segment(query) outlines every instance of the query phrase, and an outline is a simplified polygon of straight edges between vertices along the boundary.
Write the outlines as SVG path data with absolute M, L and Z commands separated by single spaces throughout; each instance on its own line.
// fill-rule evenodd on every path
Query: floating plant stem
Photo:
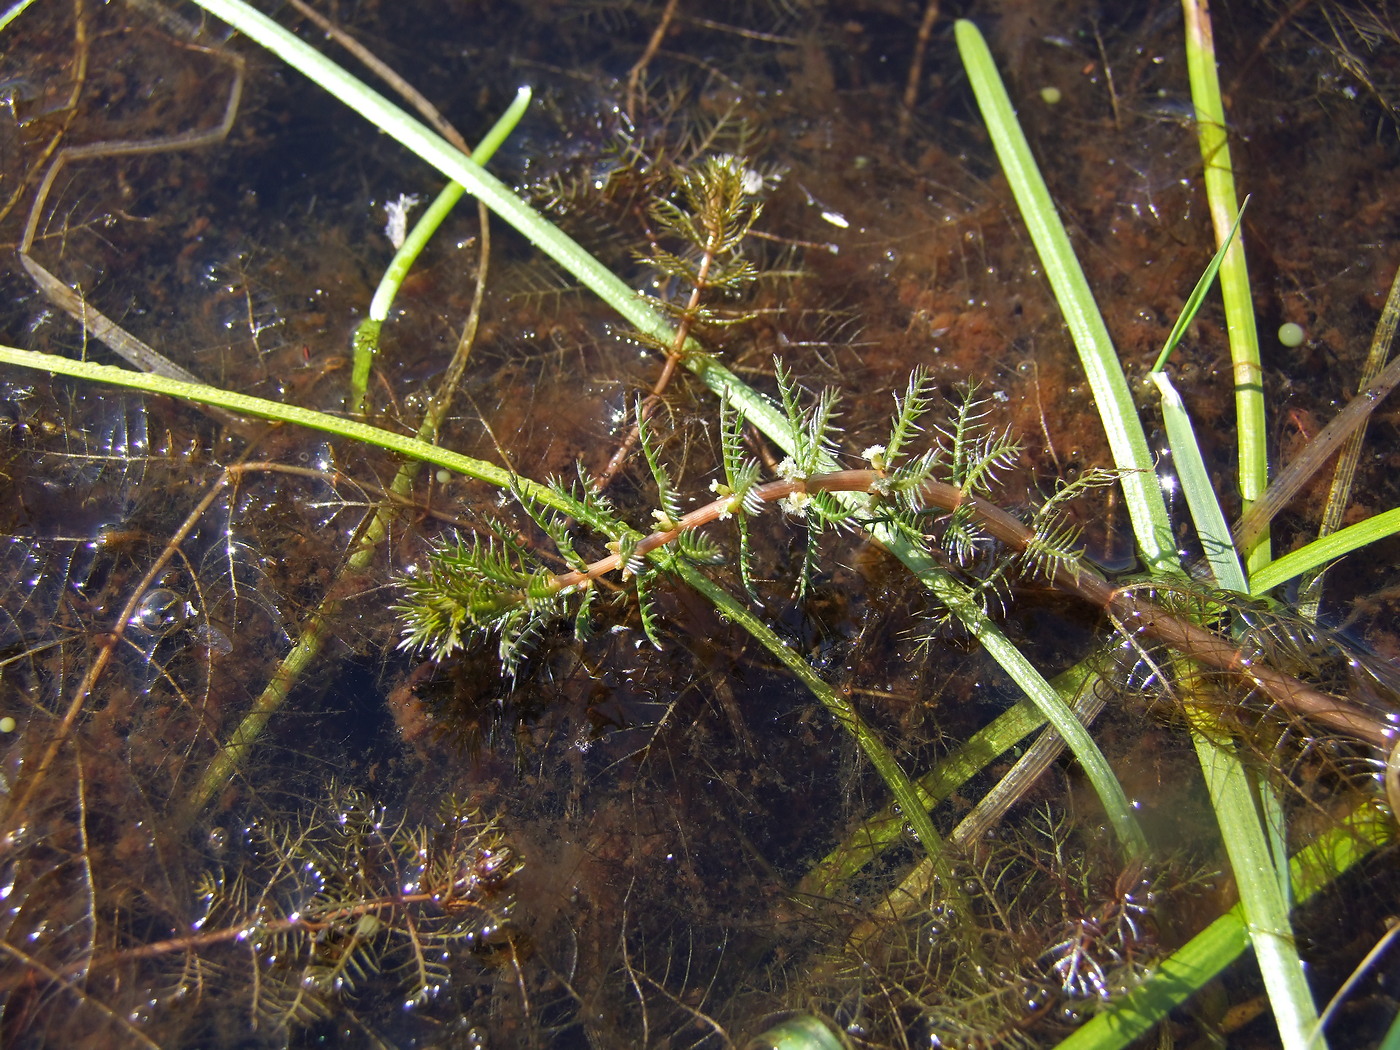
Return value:
M 1056 560 L 1041 572 L 1048 582 L 1105 610 L 1130 633 L 1143 632 L 1209 667 L 1244 677 L 1285 709 L 1378 747 L 1388 747 L 1389 734 L 1377 719 L 1346 701 L 1243 656 L 1231 640 L 1198 626 L 1158 605 L 1135 587 L 1117 587 L 1080 560 Z M 738 513 L 735 495 L 725 494 L 627 547 L 575 570 L 551 576 L 543 585 L 555 593 L 574 591 L 672 544 L 691 531 Z M 945 483 L 926 479 L 917 492 L 922 505 L 950 512 L 968 508 L 988 536 L 1021 551 L 1035 548 L 1037 533 L 994 504 Z M 751 509 L 816 494 L 878 493 L 887 476 L 877 470 L 847 470 L 755 485 L 738 499 Z M 1050 713 L 1044 712 L 1064 735 L 1071 735 Z M 474 604 L 465 594 L 459 599 L 465 608 Z M 881 512 L 871 509 L 872 525 Z M 901 534 L 891 528 L 891 538 Z
M 757 279 L 759 271 L 743 255 L 743 245 L 762 209 L 746 186 L 747 173 L 740 158 L 726 155 L 704 158 L 694 169 L 680 172 L 677 188 L 685 206 L 680 206 L 663 197 L 653 202 L 650 211 L 658 230 L 676 238 L 699 255 L 696 259 L 686 258 L 655 246 L 647 261 L 663 279 L 691 289 L 684 306 L 657 299 L 658 308 L 675 316 L 675 330 L 668 342 L 653 345 L 665 355 L 663 370 L 638 408 L 635 421 L 596 481 L 605 490 L 624 463 L 641 436 L 641 432 L 694 343 L 698 325 L 719 319 L 705 300 L 715 291 L 733 295 Z M 725 317 L 724 324 L 734 324 L 739 318 Z
M 225 408 L 239 415 L 252 416 L 300 426 L 360 442 L 389 451 L 503 488 L 518 488 L 537 501 L 569 514 L 578 511 L 577 504 L 557 499 L 549 488 L 516 476 L 503 467 L 368 424 L 207 385 L 187 383 L 152 374 L 0 345 L 1 363 Z M 609 525 L 604 518 L 584 518 L 590 526 L 605 532 Z

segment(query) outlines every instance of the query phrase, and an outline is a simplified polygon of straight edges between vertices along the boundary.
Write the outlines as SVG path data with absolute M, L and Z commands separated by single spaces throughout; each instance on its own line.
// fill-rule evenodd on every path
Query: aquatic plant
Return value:
M 415 139 L 553 251 L 639 327 L 636 343 L 664 354 L 660 377 L 634 384 L 652 396 L 625 404 L 623 434 L 592 434 L 589 444 L 612 455 L 602 469 L 574 471 L 575 481 L 542 480 L 550 473 L 507 439 L 496 445 L 509 468 L 379 428 L 175 379 L 152 379 L 56 358 L 5 351 L 5 360 L 320 428 L 442 468 L 434 484 L 460 487 L 462 477 L 481 479 L 497 490 L 496 506 L 475 509 L 461 531 L 475 536 L 441 538 L 403 586 L 409 646 L 434 651 L 444 676 L 482 667 L 480 641 L 503 671 L 503 713 L 556 676 L 572 691 L 606 666 L 596 655 L 612 645 L 636 691 L 667 692 L 667 671 L 638 651 L 624 633 L 633 623 L 656 646 L 703 639 L 683 591 L 665 586 L 678 578 L 759 642 L 853 734 L 897 803 L 853 837 L 902 846 L 929 858 L 915 875 L 887 894 L 890 870 L 860 875 L 860 890 L 846 890 L 851 873 L 812 880 L 813 946 L 762 935 L 706 940 L 707 934 L 666 929 L 628 890 L 620 906 L 588 894 L 601 880 L 553 887 L 581 916 L 591 907 L 619 912 L 615 947 L 551 928 L 547 918 L 525 918 L 503 943 L 505 968 L 473 1004 L 502 1031 L 528 1031 L 539 1044 L 581 1025 L 596 1044 L 639 1031 L 642 1042 L 679 1034 L 689 1025 L 722 1044 L 727 1032 L 757 1023 L 746 1008 L 747 974 L 772 984 L 765 1006 L 774 1000 L 838 1022 L 853 1040 L 942 1042 L 1000 1037 L 1043 1041 L 1117 1000 L 1146 974 L 1158 949 L 1144 879 L 1164 898 L 1195 881 L 1158 857 L 1150 865 L 1125 793 L 1082 728 L 1073 745 L 1101 795 L 1124 846 L 1095 841 L 1056 818 L 1003 833 L 1002 846 L 981 852 L 955 832 L 944 851 L 928 809 L 948 793 L 953 763 L 938 763 L 927 784 L 909 771 L 936 762 L 927 727 L 905 739 L 883 717 L 868 718 L 852 698 L 861 694 L 793 627 L 790 609 L 815 610 L 841 557 L 822 547 L 869 529 L 885 548 L 901 554 L 936 597 L 904 601 L 915 615 L 891 618 L 915 654 L 936 649 L 958 621 L 1012 669 L 1031 662 L 1009 645 L 994 621 L 1027 584 L 1078 595 L 1108 614 L 1118 659 L 1097 662 L 1101 683 L 1084 694 L 1118 700 L 1129 687 L 1172 726 L 1183 720 L 1214 744 L 1231 747 L 1238 738 L 1260 753 L 1276 750 L 1328 785 L 1365 797 L 1387 744 L 1388 693 L 1378 677 L 1366 696 L 1342 678 L 1305 682 L 1319 671 L 1326 634 L 1181 577 L 1111 583 L 1082 559 L 1070 520 L 1073 500 L 1109 479 L 1137 490 L 1137 510 L 1153 525 L 1139 538 L 1149 561 L 1176 563 L 1175 543 L 1152 504 L 1155 483 L 1142 462 L 1090 475 L 1055 493 L 1028 501 L 993 484 L 997 470 L 1016 466 L 1017 446 L 988 409 L 997 405 L 968 394 L 945 408 L 941 394 L 954 385 L 919 368 L 899 393 L 889 426 L 875 423 L 855 384 L 822 384 L 809 364 L 781 354 L 775 366 L 750 334 L 763 323 L 762 278 L 777 268 L 754 248 L 764 182 L 762 163 L 737 154 L 668 156 L 661 149 L 633 162 L 640 261 L 617 257 L 601 268 L 491 181 L 427 139 Z M 140 551 L 166 560 L 142 577 L 123 580 L 123 611 L 75 609 L 74 623 L 104 639 L 94 662 L 57 675 L 26 612 L 20 660 L 58 696 L 56 731 L 34 739 L 24 778 L 9 796 L 9 846 L 23 859 L 16 876 L 25 904 L 3 941 L 39 992 L 15 995 L 6 1004 L 10 1033 L 43 996 L 80 1001 L 87 1017 L 104 1011 L 124 1033 L 139 1040 L 150 1025 L 143 1015 L 123 1027 L 115 1020 L 124 1003 L 110 988 L 80 987 L 52 962 L 65 956 L 83 967 L 93 950 L 37 926 L 47 896 L 36 888 L 46 877 L 76 888 L 72 899 L 105 899 L 106 847 L 89 844 L 86 776 L 96 750 L 86 734 L 103 724 L 86 701 L 94 681 L 117 681 L 113 652 L 182 699 L 174 705 L 194 728 L 190 768 L 213 752 L 214 644 L 200 667 L 202 644 L 247 609 L 251 591 L 273 624 L 294 606 L 298 583 L 250 580 L 255 566 L 274 566 L 256 553 L 264 543 L 221 551 L 217 538 L 243 527 L 223 491 L 255 486 L 259 471 L 299 470 L 323 488 L 327 523 L 377 499 L 369 471 L 356 470 L 355 492 L 326 457 L 316 467 L 252 462 L 222 466 L 187 527 Z M 552 832 L 526 837 L 532 868 L 551 848 L 563 851 L 588 783 L 628 772 L 641 782 L 625 796 L 637 819 L 600 831 L 561 870 L 587 871 L 614 843 L 656 834 L 634 853 L 693 890 L 729 876 L 700 849 L 677 850 L 652 829 L 703 792 L 682 780 L 673 800 L 652 797 L 658 769 L 683 757 L 737 798 L 773 790 L 746 779 L 706 747 L 707 719 L 688 719 L 679 699 L 665 699 L 648 738 L 630 754 L 600 735 L 560 733 L 560 744 L 524 719 L 514 722 L 516 773 L 540 791 L 536 809 Z M 258 957 L 291 983 L 276 983 L 262 1015 L 273 1025 L 361 1016 L 320 975 L 410 996 L 431 984 L 414 978 L 405 990 L 365 979 L 397 949 L 367 909 L 384 907 L 401 932 L 448 918 L 385 879 L 364 899 L 377 903 L 315 913 L 327 937 L 312 949 L 305 907 L 295 913 L 279 899 L 269 914 L 269 955 Z M 260 895 L 222 890 L 274 884 L 258 869 L 258 849 L 192 886 L 223 892 L 231 919 L 216 924 L 218 940 L 151 939 L 150 924 L 124 912 L 98 922 L 99 907 L 75 907 L 65 929 L 92 941 L 129 937 L 180 952 L 194 969 L 215 965 Z M 185 832 L 204 825 L 200 812 L 239 785 L 268 783 L 251 769 L 270 747 L 262 732 L 288 698 L 285 663 L 270 673 L 274 707 L 258 702 L 198 781 L 175 823 Z M 352 867 L 335 830 L 337 807 L 308 809 L 301 833 L 266 819 L 272 856 L 309 860 L 318 870 Z M 745 722 L 759 716 L 736 702 L 725 677 L 706 678 L 739 748 L 785 777 L 803 765 L 819 769 L 840 744 L 812 748 L 801 765 L 780 763 L 771 733 L 756 744 Z M 50 866 L 27 828 L 53 811 L 54 799 L 81 815 L 65 825 L 79 861 Z M 46 446 L 34 458 L 71 467 L 95 449 L 77 427 L 39 430 Z M 685 393 L 667 395 L 682 366 L 720 392 L 720 397 L 677 424 L 672 408 Z M 720 863 L 754 857 L 768 887 L 781 886 L 738 814 L 713 822 L 733 827 Z M 371 802 L 349 822 L 357 837 L 400 841 Z M 1027 704 L 995 723 L 998 754 L 1034 724 Z M 536 758 L 552 745 L 583 771 L 565 790 Z M 1078 728 L 1064 703 L 1024 675 L 1023 683 L 1068 735 Z M 650 301 L 636 296 L 620 275 L 627 265 L 648 267 Z M 396 710 L 405 729 L 423 717 L 408 684 Z M 1009 792 L 1020 796 L 1037 777 L 1037 766 L 1017 764 Z M 309 608 L 296 625 L 322 626 L 336 619 L 334 605 Z M 184 922 L 193 896 L 178 885 L 165 912 Z M 931 991 L 941 981 L 969 1008 L 960 1016 Z M 724 368 L 706 349 L 718 333 L 729 338 Z M 575 645 L 583 671 L 561 673 L 560 655 Z M 455 962 L 438 984 L 479 980 Z M 629 79 L 629 113 L 643 92 L 641 72 Z M 589 717 L 612 718 L 624 739 L 632 726 L 589 705 Z M 369 549 L 370 526 L 355 526 L 351 543 Z M 35 932 L 46 954 L 28 954 L 22 937 Z M 114 951 L 110 957 L 138 962 L 142 947 Z M 871 790 L 858 773 L 845 775 L 857 795 Z M 1115 424 L 1125 434 L 1137 423 L 1136 407 Z M 767 399 L 738 375 L 757 374 Z M 782 450 L 772 456 L 750 423 Z M 527 965 L 531 939 L 541 949 L 537 965 Z M 1391 526 L 1372 521 L 1365 536 L 1378 536 Z M 1366 677 L 1363 659 L 1342 671 Z M 864 450 L 864 467 L 841 469 Z M 1182 653 L 1219 673 L 1195 670 Z M 306 896 L 295 877 L 286 895 Z M 388 398 L 405 423 L 412 412 Z

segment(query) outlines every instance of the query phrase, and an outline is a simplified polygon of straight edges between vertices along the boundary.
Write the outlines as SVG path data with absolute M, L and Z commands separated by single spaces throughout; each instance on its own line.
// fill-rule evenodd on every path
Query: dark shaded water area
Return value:
M 634 590 L 610 582 L 583 638 L 562 623 L 508 676 L 488 640 L 437 664 L 398 648 L 400 581 L 438 541 L 503 523 L 562 564 L 507 493 L 427 469 L 366 558 L 351 562 L 400 465 L 392 456 L 308 431 L 225 419 L 177 402 L 6 368 L 0 382 L 0 730 L 0 1046 L 739 1047 L 791 1010 L 823 1017 L 855 1047 L 1053 1045 L 1234 902 L 1210 809 L 1174 693 L 1129 657 L 1100 613 L 1029 580 L 1000 590 L 992 612 L 1047 677 L 1105 650 L 1096 739 L 1114 763 L 1154 847 L 1150 863 L 1124 862 L 1077 767 L 1059 759 L 958 860 L 959 890 L 936 887 L 897 920 L 886 896 L 921 853 L 911 834 L 855 876 L 811 893 L 810 870 L 889 802 L 884 785 L 838 722 L 748 634 L 679 582 L 654 585 L 660 647 L 647 640 Z M 472 142 L 527 83 L 535 101 L 491 168 L 640 292 L 678 302 L 691 292 L 642 261 L 666 240 L 649 206 L 709 156 L 740 156 L 763 208 L 744 251 L 761 276 L 739 294 L 714 293 L 701 337 L 739 377 L 772 394 L 776 355 L 805 391 L 840 391 L 841 455 L 851 467 L 877 441 L 914 366 L 930 370 L 942 414 L 975 382 L 994 424 L 1022 440 L 994 496 L 1019 514 L 1111 458 L 1082 371 L 975 109 L 952 39 L 952 17 L 974 18 L 986 33 L 1149 424 L 1159 426 L 1144 376 L 1212 251 L 1176 4 L 946 4 L 921 39 L 922 3 L 541 3 L 337 3 L 318 8 L 419 89 Z M 217 126 L 235 82 L 243 94 L 229 132 L 206 144 L 90 151 L 64 165 L 34 215 L 33 259 L 103 313 L 204 382 L 332 413 L 346 412 L 352 335 L 392 254 L 385 206 L 435 194 L 443 180 L 328 96 L 187 4 L 36 4 L 0 35 L 0 340 L 29 350 L 118 361 L 25 273 L 18 256 L 44 174 L 61 148 L 152 140 Z M 1362 5 L 1227 5 L 1214 13 L 1265 364 L 1271 464 L 1286 464 L 1353 394 L 1400 255 L 1395 26 Z M 857 708 L 911 773 L 927 771 L 1019 698 L 1004 674 L 961 630 L 944 625 L 908 571 L 856 532 L 827 532 L 800 598 L 806 531 L 776 512 L 754 520 L 755 610 Z M 480 328 L 440 444 L 537 479 L 604 472 L 662 367 L 657 352 L 496 220 Z M 434 237 L 398 295 L 369 388 L 370 421 L 414 434 L 469 316 L 486 238 L 468 199 Z M 1378 786 L 1384 755 L 1265 718 L 1246 734 L 1282 791 L 1297 847 Z M 1334 995 L 1400 908 L 1393 849 L 1379 850 L 1298 918 L 1318 1001 Z M 1400 545 L 1389 539 L 1341 562 L 1327 577 L 1321 618 L 1370 656 L 1377 705 L 1394 670 Z M 1227 513 L 1235 513 L 1233 400 L 1223 314 L 1212 296 L 1173 362 Z M 687 508 L 707 501 L 722 459 L 715 397 L 682 373 L 664 392 L 654 434 Z M 1171 1016 L 1169 1045 L 1273 1045 L 1277 1035 L 1248 962 Z M 1372 418 L 1347 521 L 1397 505 L 1397 410 L 1384 403 Z M 1333 1046 L 1374 1046 L 1400 1007 L 1394 959 L 1370 969 L 1341 1006 Z M 1136 569 L 1116 488 L 1097 488 L 1069 506 L 1093 558 L 1122 573 Z M 1263 656 L 1345 691 L 1312 631 L 1289 625 Z M 608 487 L 619 514 L 650 529 L 657 491 L 637 453 Z M 1311 538 L 1327 497 L 1324 477 L 1275 522 L 1276 553 Z M 245 717 L 284 679 L 288 691 L 237 768 L 211 775 Z M 933 812 L 950 832 L 1020 752 L 999 755 Z M 741 595 L 733 534 L 714 531 L 727 560 L 704 570 Z M 325 641 L 294 677 L 278 667 L 314 623 Z M 274 14 L 339 60 L 352 61 L 290 6 Z M 782 454 L 753 435 L 752 452 L 774 468 Z M 1274 334 L 1288 321 L 1306 333 L 1291 349 Z M 604 539 L 578 532 L 579 549 L 600 558 Z

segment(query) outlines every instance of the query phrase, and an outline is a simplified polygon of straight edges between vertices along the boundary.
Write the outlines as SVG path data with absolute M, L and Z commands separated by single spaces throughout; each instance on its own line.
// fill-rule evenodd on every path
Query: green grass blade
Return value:
M 1246 506 L 1261 497 L 1268 485 L 1262 372 L 1243 239 L 1238 233 L 1239 215 L 1208 10 L 1197 0 L 1183 0 L 1188 72 L 1195 109 L 1207 197 L 1218 244 L 1223 254 L 1219 273 L 1232 357 L 1236 399 L 1239 487 Z M 1249 933 L 1283 1047 L 1298 1050 L 1308 1046 L 1317 1030 L 1317 1012 L 1291 929 L 1282 857 L 1268 845 L 1281 835 L 1256 804 L 1247 773 L 1231 745 L 1220 743 L 1198 731 L 1192 732 L 1248 924 Z M 1233 589 L 1242 590 L 1234 545 L 1220 539 L 1218 523 L 1211 519 L 1208 554 L 1214 554 L 1213 563 L 1235 581 Z M 1271 558 L 1266 533 L 1256 546 L 1244 552 L 1247 572 L 1262 570 Z M 1198 501 L 1216 503 L 1209 480 L 1196 479 Z M 1262 809 L 1278 818 L 1276 800 L 1264 795 Z
M 408 233 L 384 274 L 371 301 L 368 317 L 382 322 L 387 319 L 394 299 L 404 279 L 423 249 L 466 190 L 460 183 L 451 182 L 441 191 Z M 532 97 L 529 87 L 521 87 L 511 104 L 472 152 L 471 160 L 484 166 L 522 119 Z
M 1179 315 L 1149 375 L 1159 390 L 1164 421 L 1178 474 L 1200 542 L 1219 586 L 1242 593 L 1247 591 L 1246 581 L 1229 528 L 1203 461 L 1190 419 L 1183 402 L 1163 368 L 1198 311 L 1218 272 L 1243 216 L 1242 207 L 1225 241 L 1214 254 Z
M 1204 733 L 1194 732 L 1193 736 L 1231 865 L 1247 927 L 1284 1050 L 1306 1050 L 1310 1046 L 1325 1046 L 1325 1042 L 1313 1040 L 1318 1015 L 1290 923 L 1290 907 L 1281 864 L 1276 866 L 1269 835 L 1255 799 L 1246 770 L 1230 744 L 1217 744 Z
M 369 374 L 378 349 L 379 335 L 402 283 L 426 245 L 465 193 L 465 187 L 456 182 L 449 182 L 414 224 L 383 274 L 374 294 L 366 317 L 357 327 L 352 341 L 353 353 L 350 406 L 355 415 L 363 414 Z M 472 159 L 485 165 L 522 119 L 531 99 L 531 89 L 522 86 L 511 104 L 473 151 Z
M 1161 371 L 1198 312 L 1205 297 L 1215 280 L 1228 248 L 1233 241 L 1249 201 L 1248 196 L 1240 209 L 1225 240 L 1216 251 L 1183 307 L 1158 357 L 1152 367 L 1151 372 Z
M 1263 594 L 1287 581 L 1324 565 L 1350 552 L 1400 532 L 1400 507 L 1378 514 L 1314 541 L 1271 562 L 1250 577 L 1251 593 Z
M 1260 353 L 1243 236 L 1231 238 L 1219 273 L 1232 358 L 1236 400 L 1239 487 L 1246 506 L 1261 497 L 1268 486 L 1267 437 Z M 1186 28 L 1187 66 L 1204 169 L 1203 177 L 1217 243 L 1224 244 L 1240 210 L 1235 187 L 1209 15 L 1201 0 L 1183 0 Z M 1252 574 L 1269 561 L 1267 533 L 1252 551 L 1246 551 L 1247 567 Z
M 1080 352 L 1119 468 L 1129 471 L 1122 482 L 1139 543 L 1153 573 L 1179 571 L 1166 523 L 1165 511 L 1132 399 L 1107 333 L 983 39 L 972 24 L 960 21 L 956 27 L 959 49 L 1004 170 Z M 1262 852 L 1247 847 L 1268 841 L 1236 756 L 1197 733 L 1197 745 L 1213 791 L 1219 821 L 1232 853 L 1248 859 L 1252 866 L 1235 868 L 1242 896 L 1248 906 L 1263 969 L 1286 1045 L 1296 1045 L 1297 1034 L 1316 1011 L 1301 979 L 1302 969 L 1287 927 L 1287 901 L 1280 898 L 1278 873 L 1265 847 Z M 1221 572 L 1229 576 L 1229 539 L 1217 509 L 1208 527 Z M 1207 483 L 1197 494 L 1203 521 L 1210 517 L 1209 505 L 1216 503 Z M 1179 429 L 1184 448 L 1195 448 L 1194 438 Z M 1218 210 L 1215 216 L 1222 243 L 1230 222 L 1220 227 Z M 1233 274 L 1237 280 L 1243 273 L 1241 254 Z M 1231 196 L 1229 218 L 1236 219 L 1238 211 Z M 1222 267 L 1230 266 L 1232 255 L 1227 248 Z M 1243 577 L 1236 568 L 1232 577 L 1242 584 Z M 1184 409 L 1176 421 L 1185 421 Z
M 1116 465 L 1123 473 L 1122 486 L 1137 540 L 1148 569 L 1155 573 L 1180 571 L 1164 501 L 1156 482 L 1151 454 L 1126 379 L 1106 327 L 1027 142 L 985 41 L 974 24 L 962 19 L 955 26 L 956 39 L 969 79 L 1005 174 L 1077 348 L 1106 431 Z
M 1380 1045 L 1379 1050 L 1400 1050 L 1400 1013 L 1397 1013 L 1386 1033 Z
M 1159 389 L 1164 423 L 1177 472 L 1198 537 L 1219 587 L 1243 593 L 1248 591 L 1246 579 L 1231 537 L 1230 528 L 1222 511 L 1196 441 L 1192 424 L 1184 404 L 1166 372 L 1154 371 L 1148 374 Z
M 0 14 L 0 32 L 6 28 L 25 10 L 34 3 L 34 0 L 18 0 L 13 4 L 2 14 Z
M 188 383 L 149 373 L 0 345 L 0 363 L 221 407 L 238 414 L 302 426 L 390 451 L 507 489 L 515 488 L 542 504 L 579 518 L 591 527 L 611 536 L 609 521 L 588 513 L 578 502 L 563 499 L 546 486 L 515 476 L 504 468 L 409 437 L 360 422 L 210 386 Z

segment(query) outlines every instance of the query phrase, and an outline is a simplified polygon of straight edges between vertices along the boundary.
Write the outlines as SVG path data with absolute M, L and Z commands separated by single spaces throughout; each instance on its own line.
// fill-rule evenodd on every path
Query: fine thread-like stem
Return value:
M 10 849 L 24 825 L 28 808 L 62 749 L 69 739 L 80 715 L 86 708 L 96 682 L 105 671 L 134 616 L 142 597 L 174 557 L 179 548 L 226 486 L 234 468 L 228 468 L 221 473 L 171 537 L 158 557 L 138 582 L 107 633 L 101 640 L 95 655 L 74 693 L 71 701 L 46 748 L 36 763 L 26 766 L 26 774 L 18 783 L 12 796 L 5 824 L 0 829 L 0 854 Z

